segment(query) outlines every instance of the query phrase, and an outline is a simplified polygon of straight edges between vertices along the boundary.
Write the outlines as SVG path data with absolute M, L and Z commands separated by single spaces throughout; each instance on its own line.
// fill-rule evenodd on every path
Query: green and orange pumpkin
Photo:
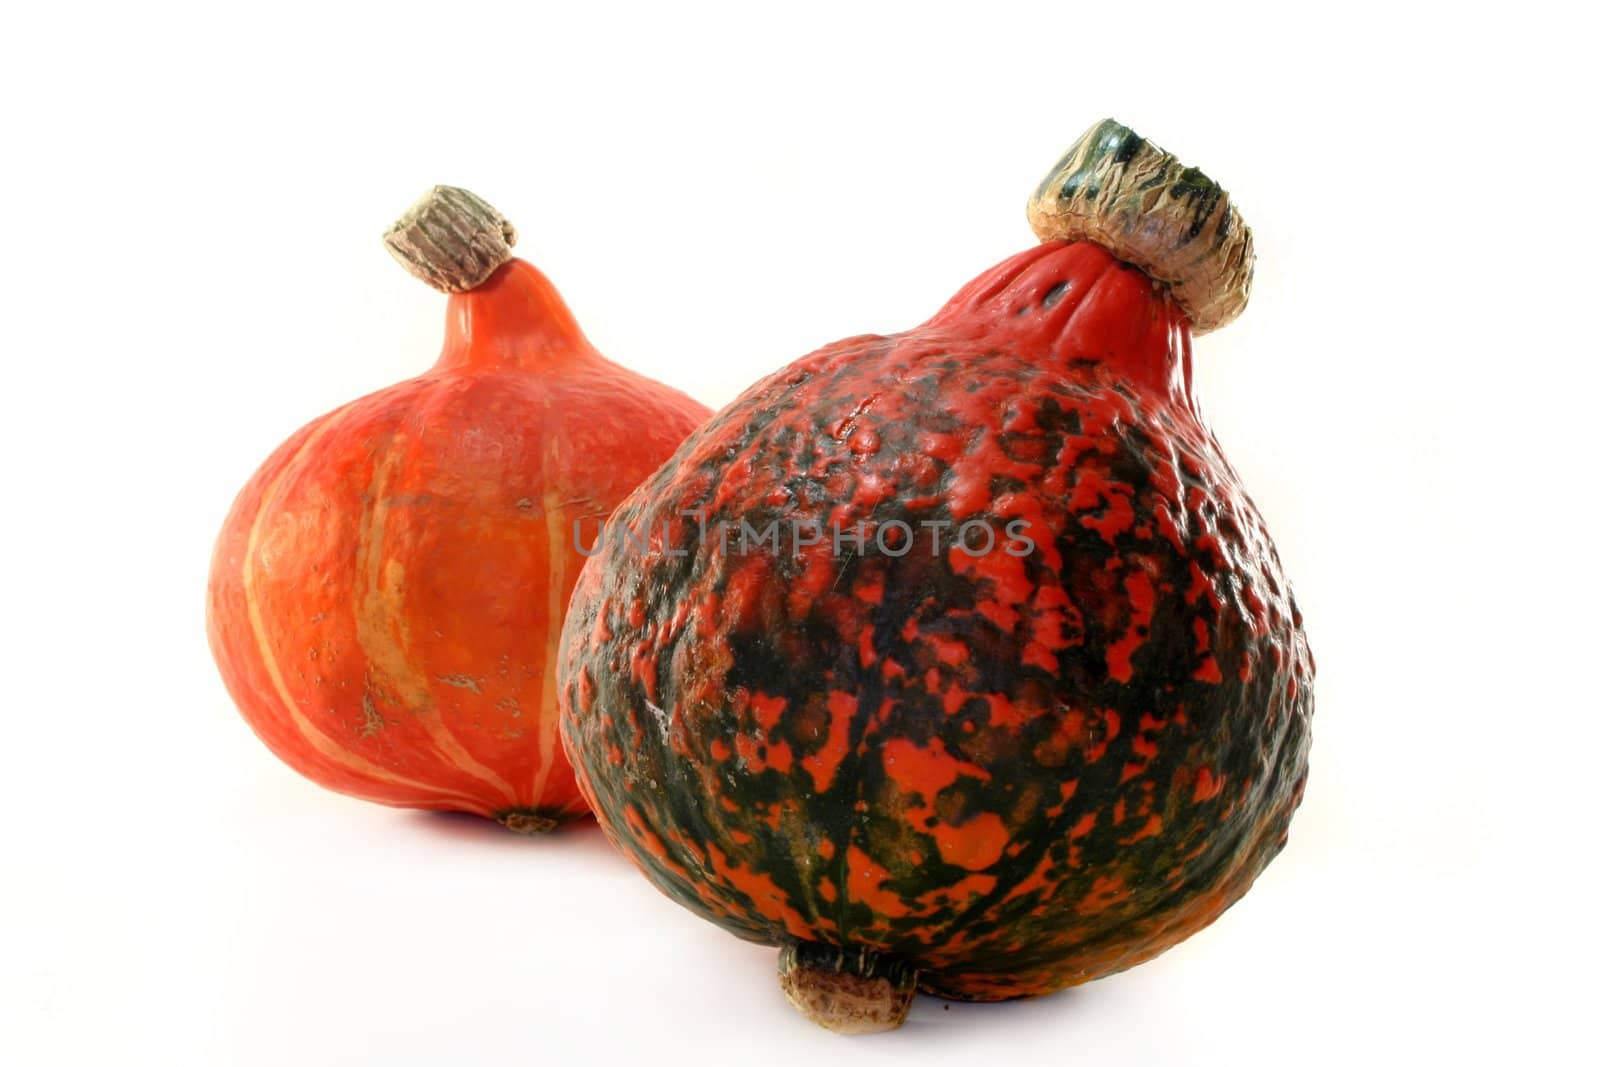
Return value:
M 901 334 L 849 338 L 800 359 L 756 384 L 696 433 L 615 512 L 578 581 L 563 634 L 560 668 L 563 737 L 583 791 L 612 841 L 672 898 L 739 937 L 776 945 L 789 998 L 825 1026 L 860 1031 L 898 1025 L 916 988 L 951 999 L 992 1000 L 1040 995 L 1140 964 L 1207 925 L 1241 896 L 1281 847 L 1306 780 L 1313 665 L 1294 600 L 1262 521 L 1200 414 L 1192 387 L 1190 335 L 1219 327 L 1243 310 L 1254 259 L 1249 232 L 1217 184 L 1109 120 L 1080 139 L 1031 199 L 1029 215 L 1042 242 L 976 277 L 925 324 Z

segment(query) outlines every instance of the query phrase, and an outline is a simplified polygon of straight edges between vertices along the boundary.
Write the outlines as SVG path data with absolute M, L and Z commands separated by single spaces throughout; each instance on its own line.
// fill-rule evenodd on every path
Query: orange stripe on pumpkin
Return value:
M 358 536 L 356 551 L 356 587 L 354 595 L 357 642 L 380 677 L 416 714 L 418 722 L 441 759 L 499 792 L 508 808 L 517 804 L 516 792 L 508 781 L 475 759 L 443 722 L 433 702 L 426 673 L 415 668 L 409 660 L 406 615 L 403 609 L 404 566 L 397 559 L 385 559 L 382 552 L 388 511 L 387 482 L 400 457 L 392 438 L 375 466 L 365 499 L 371 502 Z
M 326 421 L 305 440 L 261 494 L 242 556 L 241 585 L 252 637 L 277 697 L 291 723 L 317 754 L 349 772 L 384 784 L 420 790 L 436 796 L 440 801 L 460 805 L 467 810 L 490 815 L 474 798 L 393 773 L 351 752 L 320 731 L 303 713 L 289 692 L 273 651 L 266 637 L 264 621 L 255 589 L 255 566 L 264 517 L 281 484 L 329 428 Z

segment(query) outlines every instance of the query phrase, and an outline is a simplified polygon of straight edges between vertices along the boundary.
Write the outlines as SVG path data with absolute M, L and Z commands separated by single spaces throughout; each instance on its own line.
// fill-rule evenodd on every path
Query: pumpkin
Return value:
M 978 275 L 922 326 L 896 335 L 853 337 L 811 353 L 757 383 L 690 437 L 670 462 L 621 504 L 574 591 L 561 647 L 562 734 L 583 790 L 610 839 L 672 899 L 740 937 L 780 947 L 781 983 L 790 1000 L 821 1024 L 844 1032 L 890 1028 L 904 1019 L 914 990 L 979 1002 L 1040 995 L 1132 967 L 1192 935 L 1239 898 L 1282 845 L 1306 780 L 1313 664 L 1294 599 L 1261 519 L 1201 416 L 1192 388 L 1191 335 L 1222 326 L 1244 307 L 1253 264 L 1252 238 L 1226 194 L 1209 178 L 1110 120 L 1089 131 L 1048 176 L 1029 206 L 1041 243 Z
M 510 255 L 516 233 L 496 211 L 465 190 L 439 186 L 422 198 L 385 237 L 389 249 L 411 272 L 450 294 L 443 352 L 431 371 L 344 405 L 304 426 L 271 455 L 239 494 L 216 542 L 207 600 L 209 641 L 226 686 L 245 719 L 272 751 L 301 774 L 331 789 L 391 806 L 475 812 L 523 833 L 547 830 L 587 813 L 558 740 L 553 659 L 567 598 L 581 566 L 574 524 L 595 525 L 710 412 L 690 398 L 606 360 L 588 343 L 555 288 L 534 266 Z

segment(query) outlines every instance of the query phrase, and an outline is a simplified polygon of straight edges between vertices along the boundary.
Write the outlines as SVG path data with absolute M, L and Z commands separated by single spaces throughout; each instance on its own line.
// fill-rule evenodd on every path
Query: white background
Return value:
M 1056 3 L 626 9 L 573 3 L 342 10 L 337 6 L 12 5 L 0 30 L 0 270 L 5 364 L 0 387 L 0 715 L 0 1062 L 23 1064 L 959 1063 L 1345 1063 L 1410 1059 L 1592 1061 L 1594 910 L 1593 472 L 1595 165 L 1588 33 L 1538 2 L 1476 16 L 1469 6 Z M 592 831 L 527 842 L 467 819 L 386 810 L 320 791 L 275 762 L 232 710 L 205 648 L 202 596 L 210 545 L 234 492 L 278 440 L 321 411 L 426 368 L 436 353 L 445 301 L 394 266 L 377 241 L 384 226 L 433 182 L 467 185 L 507 212 L 603 352 L 717 405 L 780 364 L 838 336 L 914 326 L 969 277 L 1032 242 L 1021 208 L 1034 183 L 1083 128 L 1111 114 L 1223 181 L 1255 230 L 1261 263 L 1252 307 L 1238 323 L 1197 343 L 1196 378 L 1212 423 L 1269 522 L 1299 594 L 1320 668 L 1310 788 L 1286 851 L 1241 904 L 1193 940 L 1135 971 L 1037 1002 L 975 1007 L 921 999 L 900 1033 L 848 1040 L 810 1028 L 779 996 L 773 951 L 739 943 L 662 898 Z

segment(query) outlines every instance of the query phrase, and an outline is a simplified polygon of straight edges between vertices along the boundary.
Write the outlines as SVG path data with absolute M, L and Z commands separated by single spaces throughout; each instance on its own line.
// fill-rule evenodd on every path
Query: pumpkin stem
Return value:
M 895 1029 L 905 1022 L 916 990 L 917 972 L 909 963 L 866 950 L 807 942 L 787 945 L 781 950 L 779 960 L 780 983 L 787 999 L 812 1021 L 832 1031 L 845 1034 L 875 1033 Z
M 507 829 L 518 834 L 533 835 L 548 833 L 554 830 L 559 824 L 559 820 L 539 814 L 529 809 L 510 809 L 497 815 L 497 820 Z
M 1239 316 L 1248 301 L 1254 266 L 1253 237 L 1225 191 L 1198 169 L 1190 167 L 1114 120 L 1106 119 L 1087 131 L 1068 151 L 1039 186 L 1028 204 L 1029 223 L 1042 241 L 1089 239 L 1168 287 L 1198 334 L 1217 329 Z
M 463 292 L 479 286 L 513 256 L 511 250 L 516 241 L 516 230 L 498 211 L 470 191 L 440 184 L 427 192 L 384 233 L 384 242 L 389 251 L 410 273 L 435 288 L 448 293 Z

